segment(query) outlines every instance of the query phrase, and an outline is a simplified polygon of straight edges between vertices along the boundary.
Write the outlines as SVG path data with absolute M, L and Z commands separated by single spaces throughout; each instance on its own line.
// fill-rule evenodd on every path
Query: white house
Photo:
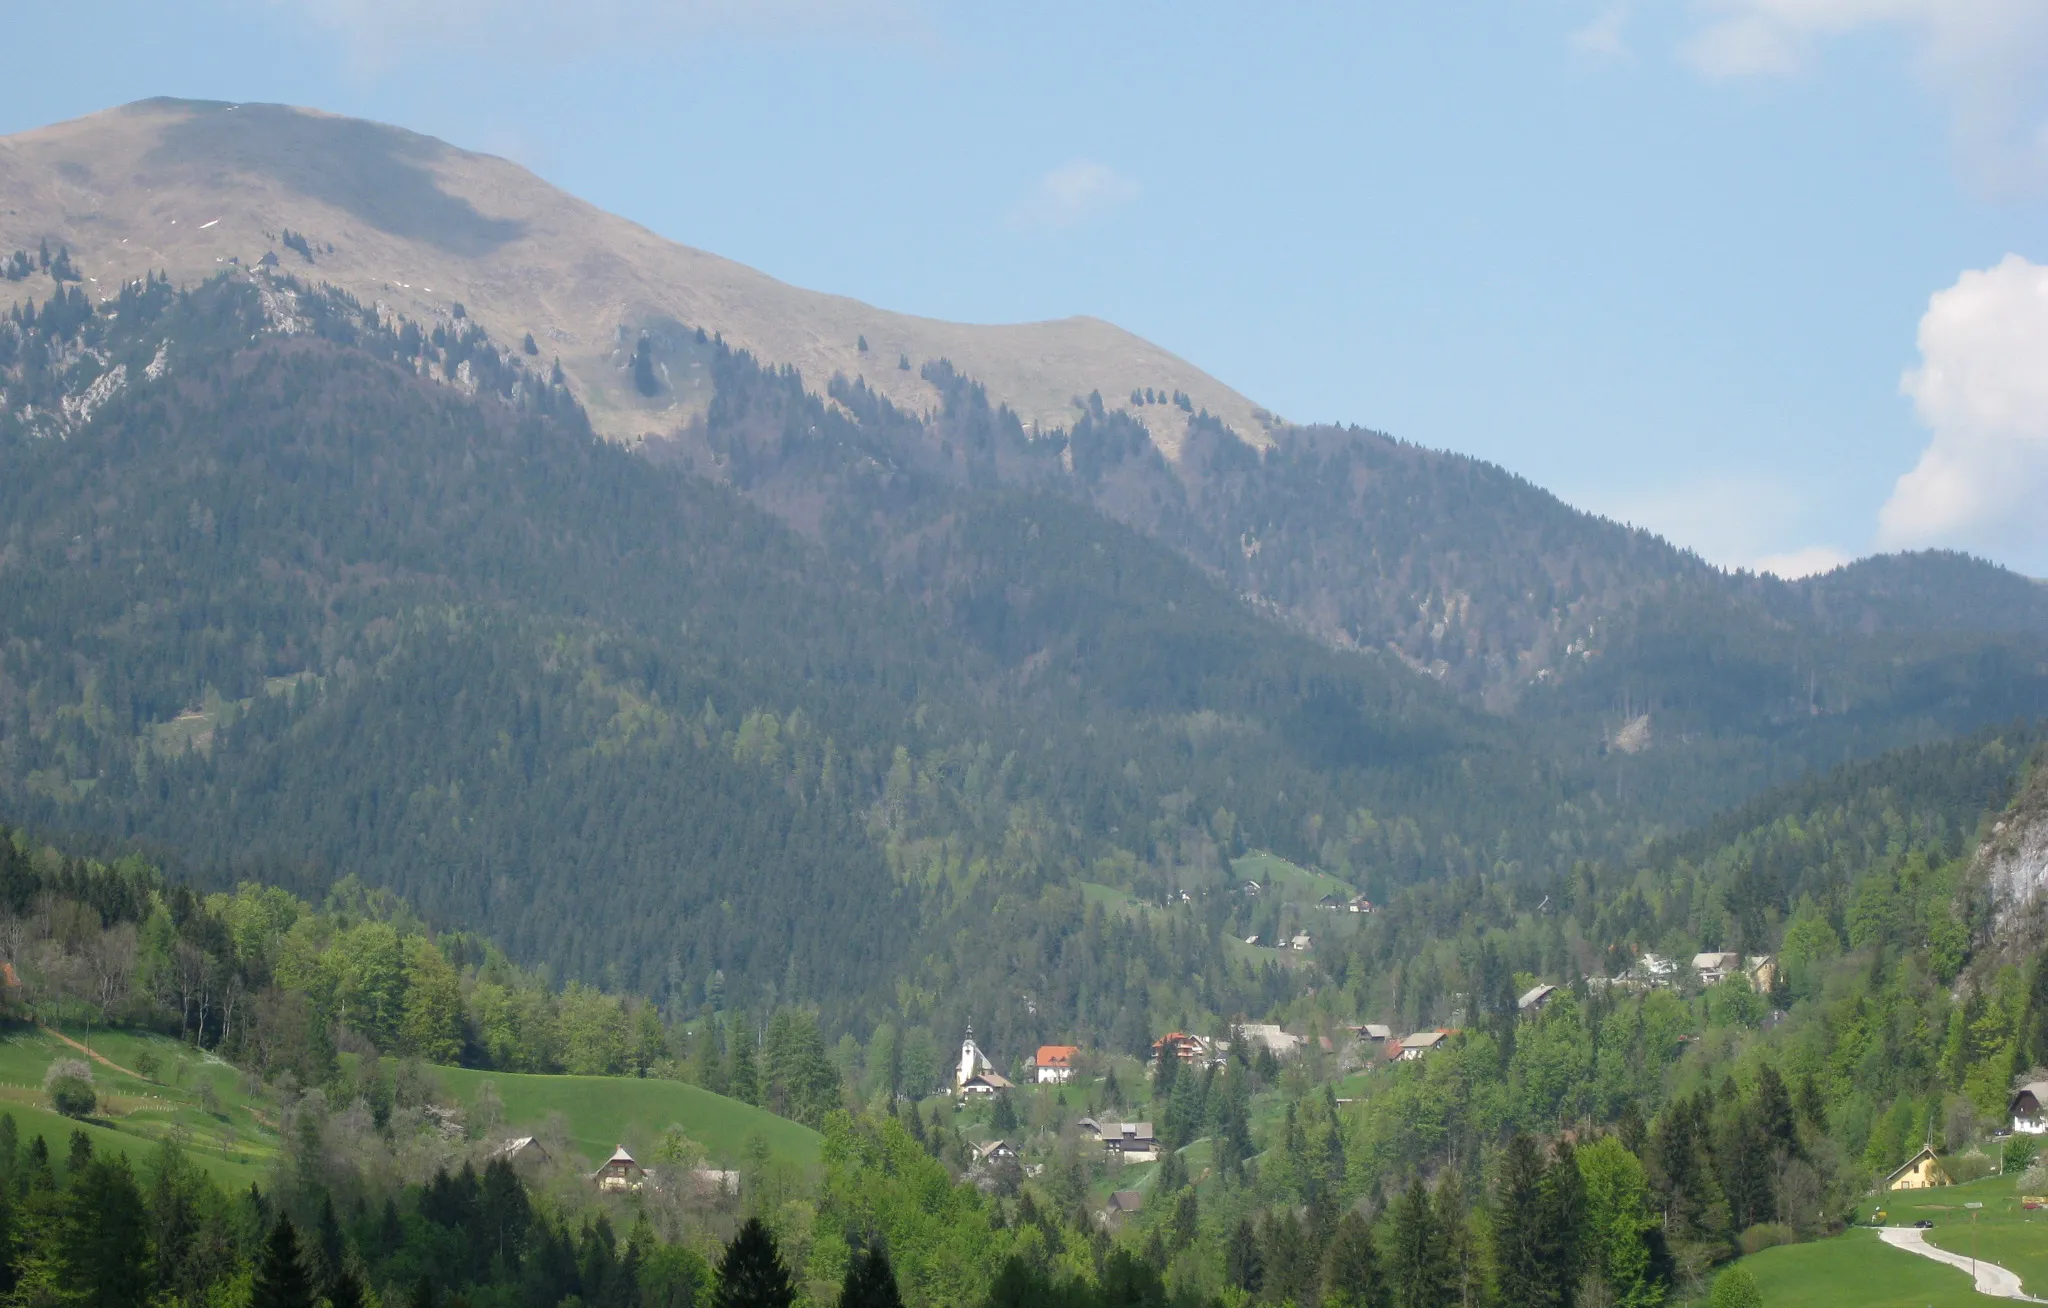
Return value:
M 1065 1084 L 1071 1080 L 1073 1073 L 1073 1061 L 1079 1052 L 1078 1047 L 1070 1046 L 1047 1045 L 1039 1048 L 1034 1058 L 1035 1079 L 1038 1084 Z
M 2012 1130 L 2017 1133 L 2037 1135 L 2048 1133 L 2048 1116 L 2044 1116 L 2043 1105 L 2048 1102 L 2048 1080 L 2025 1083 L 2012 1094 L 2009 1103 Z

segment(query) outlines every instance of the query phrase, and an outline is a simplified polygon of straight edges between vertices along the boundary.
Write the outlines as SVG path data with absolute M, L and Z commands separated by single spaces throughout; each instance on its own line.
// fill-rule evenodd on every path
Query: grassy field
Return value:
M 1239 880 L 1255 880 L 1278 891 L 1284 901 L 1312 908 L 1324 895 L 1337 894 L 1348 899 L 1358 893 L 1355 888 L 1325 873 L 1301 867 L 1271 852 L 1261 850 L 1251 852 L 1233 861 L 1233 871 Z
M 669 1125 L 680 1125 L 718 1164 L 733 1165 L 742 1161 L 754 1136 L 765 1140 L 772 1155 L 803 1166 L 815 1165 L 821 1155 L 822 1138 L 809 1128 L 754 1107 L 684 1083 L 653 1079 L 538 1075 L 441 1067 L 433 1070 L 447 1090 L 467 1107 L 484 1081 L 493 1081 L 504 1106 L 506 1133 L 531 1131 L 541 1127 L 552 1112 L 564 1116 L 572 1146 L 596 1166 L 620 1144 L 642 1150 Z
M 23 1141 L 42 1134 L 55 1158 L 62 1160 L 72 1130 L 84 1129 L 98 1150 L 121 1151 L 139 1164 L 180 1126 L 189 1156 L 221 1184 L 238 1188 L 266 1180 L 276 1147 L 275 1125 L 264 1108 L 241 1091 L 238 1071 L 219 1060 L 168 1038 L 124 1032 L 92 1034 L 91 1050 L 127 1071 L 92 1063 L 101 1106 L 92 1121 L 81 1124 L 50 1111 L 40 1085 L 47 1067 L 57 1057 L 81 1057 L 78 1051 L 34 1027 L 16 1025 L 0 1029 L 0 1110 L 13 1114 Z M 130 1074 L 147 1052 L 160 1065 L 155 1082 Z
M 1766 1308 L 1984 1308 L 2004 1301 L 1975 1293 L 1966 1273 L 1923 1257 L 1883 1245 L 1872 1230 L 1854 1229 L 1832 1239 L 1768 1249 L 1743 1261 L 1757 1279 Z
M 1882 1207 L 1890 1224 L 1905 1224 L 1924 1219 L 1935 1223 L 1927 1239 L 1942 1249 L 1967 1256 L 1972 1254 L 1972 1211 L 1964 1206 L 1971 1201 L 1985 1204 L 1975 1215 L 1976 1256 L 2018 1273 L 2028 1294 L 2048 1298 L 2048 1210 L 2029 1212 L 2020 1207 L 2016 1176 L 1995 1176 L 1957 1186 L 1887 1195 Z

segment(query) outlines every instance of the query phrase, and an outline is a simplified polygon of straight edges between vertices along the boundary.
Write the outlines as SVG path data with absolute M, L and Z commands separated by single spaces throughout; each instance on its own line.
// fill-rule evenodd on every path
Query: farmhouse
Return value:
M 1423 1058 L 1426 1054 L 1442 1047 L 1446 1042 L 1450 1033 L 1447 1029 L 1438 1029 L 1414 1033 L 1406 1037 L 1399 1043 L 1397 1057 L 1399 1061 L 1415 1061 Z
M 1152 1162 L 1158 1157 L 1158 1145 L 1152 1123 L 1148 1122 L 1114 1124 L 1103 1128 L 1101 1138 L 1107 1152 L 1119 1155 L 1126 1162 Z
M 991 1095 L 1014 1088 L 1012 1083 L 1000 1075 L 991 1071 L 978 1073 L 968 1078 L 960 1084 L 959 1090 L 962 1095 Z
M 621 1144 L 611 1157 L 588 1178 L 602 1191 L 638 1191 L 649 1180 L 649 1173 L 642 1167 Z
M 1701 984 L 1708 986 L 1715 985 L 1741 966 L 1741 955 L 1732 952 L 1714 951 L 1698 953 L 1693 957 L 1691 965 Z
M 2011 1118 L 2011 1128 L 2014 1132 L 2035 1135 L 2048 1133 L 2048 1116 L 2043 1115 L 2043 1104 L 2048 1102 L 2048 1081 L 2034 1081 L 2021 1085 L 2012 1095 L 2009 1102 L 2009 1114 Z
M 1768 993 L 1774 988 L 1778 971 L 1774 957 L 1765 956 L 1751 956 L 1745 959 L 1744 966 L 1752 987 L 1758 993 Z
M 1930 1144 L 1920 1151 L 1885 1178 L 1882 1187 L 1885 1191 L 1917 1190 L 1947 1186 L 1953 1183 L 1940 1164 Z
M 1558 992 L 1558 986 L 1547 984 L 1539 984 L 1517 998 L 1517 1008 L 1518 1014 L 1526 1015 L 1540 1012 Z
M 534 1136 L 524 1136 L 506 1140 L 493 1149 L 489 1155 L 490 1160 L 504 1159 L 516 1167 L 542 1164 L 552 1160 L 547 1151 Z
M 1046 1045 L 1039 1048 L 1033 1060 L 1036 1082 L 1040 1084 L 1065 1084 L 1071 1080 L 1073 1073 L 1073 1061 L 1079 1052 L 1078 1046 Z
M 1244 1024 L 1237 1028 L 1239 1037 L 1255 1047 L 1262 1047 L 1270 1051 L 1277 1057 L 1287 1057 L 1297 1052 L 1301 1043 L 1301 1038 L 1287 1032 L 1276 1024 L 1262 1024 Z
M 1383 1045 L 1392 1038 L 1391 1028 L 1385 1024 L 1365 1023 L 1352 1028 L 1354 1034 L 1361 1040 Z
M 973 1145 L 973 1160 L 977 1163 L 1006 1160 L 1014 1160 L 1017 1156 L 1015 1149 L 1005 1140 L 998 1139 Z

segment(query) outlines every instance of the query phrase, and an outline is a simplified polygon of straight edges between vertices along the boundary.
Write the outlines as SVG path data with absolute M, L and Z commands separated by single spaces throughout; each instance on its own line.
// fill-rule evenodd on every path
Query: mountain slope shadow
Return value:
M 442 191 L 429 166 L 452 149 L 436 139 L 369 122 L 305 114 L 277 105 L 178 102 L 194 114 L 167 125 L 146 164 L 182 167 L 211 166 L 270 176 L 307 197 L 341 209 L 394 236 L 426 243 L 453 254 L 470 257 L 485 255 L 520 237 L 526 229 L 522 221 L 484 216 L 466 199 Z

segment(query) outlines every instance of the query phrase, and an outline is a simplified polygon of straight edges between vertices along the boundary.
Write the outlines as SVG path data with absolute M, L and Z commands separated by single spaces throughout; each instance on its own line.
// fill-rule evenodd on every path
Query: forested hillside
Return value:
M 1984 902 L 1979 836 L 2040 813 L 2039 733 L 2016 729 L 1898 753 L 1772 793 L 1707 828 L 1650 846 L 1624 866 L 1585 864 L 1547 889 L 1481 876 L 1405 887 L 1301 989 L 1275 992 L 1254 1013 L 1311 1039 L 1280 1058 L 1233 1020 L 1212 1024 L 1230 1046 L 1220 1065 L 1138 1064 L 1107 1049 L 1091 1051 L 1081 1078 L 964 1107 L 926 1100 L 943 1062 L 929 1028 L 888 1025 L 831 1049 L 804 1008 L 663 1013 L 655 1003 L 572 984 L 559 991 L 473 935 L 429 932 L 399 899 L 345 882 L 319 907 L 260 884 L 206 897 L 140 863 L 79 860 L 0 831 L 0 947 L 24 984 L 9 1002 L 49 1019 L 154 1028 L 237 1060 L 285 1122 L 267 1197 L 232 1201 L 199 1176 L 170 1139 L 144 1167 L 74 1144 L 60 1180 L 47 1145 L 20 1151 L 0 1119 L 0 1228 L 21 1232 L 0 1274 L 94 1285 L 80 1230 L 99 1231 L 130 1277 L 205 1286 L 243 1267 L 261 1278 L 280 1213 L 319 1234 L 300 1258 L 311 1276 L 358 1276 L 390 1296 L 419 1281 L 538 1306 L 581 1287 L 693 1306 L 741 1274 L 717 1244 L 753 1215 L 762 1266 L 780 1267 L 799 1303 L 857 1305 L 837 1290 L 866 1249 L 882 1248 L 910 1305 L 1293 1303 L 1428 1308 L 1468 1302 L 1685 1303 L 1742 1251 L 1836 1236 L 1873 1182 L 1930 1139 L 1959 1180 L 2031 1162 L 2032 1142 L 1995 1140 L 2011 1080 L 2048 1062 L 2048 965 L 2011 965 Z M 690 1080 L 823 1128 L 823 1164 L 814 1174 L 749 1161 L 741 1194 L 718 1199 L 672 1183 L 612 1198 L 569 1174 L 459 1165 L 486 1155 L 496 1094 L 453 1102 L 421 1060 Z M 1651 946 L 1678 960 L 1716 946 L 1762 951 L 1778 964 L 1764 989 L 1740 968 L 1718 983 L 1642 970 Z M 1164 1146 L 1158 1162 L 1116 1159 L 1075 1128 L 1081 1113 L 1146 1117 Z M 1393 1063 L 1351 1034 L 1360 1018 L 1458 1028 L 1422 1061 Z M 213 1224 L 207 1261 L 166 1258 L 178 1246 L 118 1226 L 124 1210 Z M 647 1124 L 662 1159 L 701 1159 L 700 1142 Z M 1517 1011 L 1516 994 L 1547 977 L 1564 985 L 1537 1011 Z M 1144 968 L 1142 949 L 1117 940 L 1111 957 Z
M 1601 715 L 1596 673 L 1565 679 L 1503 716 L 1383 651 L 1339 649 L 1170 542 L 1187 507 L 1143 433 L 1106 408 L 1059 432 L 1028 432 L 969 380 L 933 364 L 946 409 L 931 420 L 902 413 L 857 382 L 834 382 L 829 402 L 701 332 L 680 337 L 714 388 L 707 418 L 644 457 L 596 440 L 539 355 L 498 345 L 458 311 L 424 328 L 269 272 L 178 290 L 154 278 L 96 305 L 71 281 L 1 326 L 0 486 L 0 792 L 21 817 L 86 839 L 138 839 L 215 877 L 253 871 L 312 894 L 345 873 L 401 893 L 435 924 L 488 931 L 522 962 L 690 1009 L 710 998 L 824 1003 L 827 1026 L 862 1030 L 884 1013 L 944 1033 L 972 1020 L 1008 1041 L 1073 1036 L 1138 1051 L 1156 1023 L 1256 1011 L 1314 984 L 1308 971 L 1244 949 L 1233 859 L 1266 848 L 1378 898 L 1413 884 L 1555 885 L 1586 861 L 1620 867 L 1640 839 L 1790 768 L 2033 711 L 2043 693 L 2015 619 L 1987 636 L 1886 634 L 1906 618 L 1847 620 L 1858 593 L 1886 591 L 1902 614 L 1927 601 L 1906 563 L 1830 583 L 1827 632 L 1775 623 L 1772 648 L 1882 664 L 1883 690 L 1785 718 L 1729 607 L 1637 606 L 1688 670 L 1669 682 L 1701 704 L 1698 730 L 1668 741 L 1670 698 L 1653 716 L 1649 751 L 1574 735 Z M 1264 479 L 1290 466 L 1201 422 L 1196 463 Z M 1172 912 L 1106 914 L 1086 886 L 1106 886 Z M 1416 529 L 1481 492 L 1439 480 Z M 1359 436 L 1343 447 L 1419 468 L 1447 466 Z M 1301 490 L 1362 481 L 1329 465 L 1281 478 Z M 1526 487 L 1517 493 L 1567 537 L 1578 520 Z M 1165 515 L 1135 531 L 1097 509 L 1112 502 Z M 1664 547 L 1626 534 L 1613 566 Z M 1489 555 L 1511 564 L 1521 547 L 1502 535 Z M 1960 615 L 1968 587 L 1935 588 Z M 1702 595 L 1727 580 L 1693 567 Z
M 6 792 L 24 815 L 53 828 L 147 838 L 210 869 L 253 867 L 309 889 L 347 871 L 403 893 L 434 921 L 488 929 L 519 957 L 572 975 L 695 1002 L 712 992 L 816 997 L 849 1018 L 914 958 L 1019 896 L 1058 941 L 1087 929 L 1071 885 L 1087 876 L 1153 896 L 1227 885 L 1229 857 L 1256 843 L 1313 856 L 1320 825 L 1302 812 L 1402 814 L 1375 878 L 1393 884 L 1461 864 L 1606 837 L 1564 803 L 1571 779 L 1517 759 L 1512 730 L 1381 658 L 1334 652 L 1264 620 L 1170 553 L 1059 498 L 996 490 L 970 507 L 949 503 L 921 546 L 916 586 L 893 584 L 877 556 L 822 549 L 714 484 L 593 440 L 559 390 L 460 319 L 427 332 L 287 282 L 225 280 L 186 294 L 154 281 L 96 309 L 74 288 L 7 324 L 5 640 L 0 676 Z M 782 403 L 790 441 L 828 441 L 851 427 L 779 375 L 723 353 L 721 394 L 750 416 Z M 1241 974 L 1199 1004 L 1226 1011 Z M 1477 794 L 1493 817 L 1476 830 L 1464 806 Z

